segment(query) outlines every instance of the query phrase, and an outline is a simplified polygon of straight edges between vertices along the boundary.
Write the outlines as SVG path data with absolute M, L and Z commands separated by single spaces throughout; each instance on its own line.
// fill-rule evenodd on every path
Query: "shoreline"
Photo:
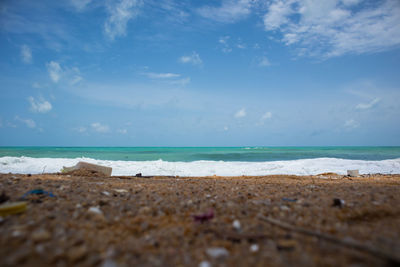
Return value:
M 331 265 L 348 266 L 356 264 L 371 266 L 384 265 L 396 258 L 400 251 L 400 175 L 373 175 L 362 177 L 343 177 L 325 173 L 326 177 L 283 175 L 232 177 L 213 176 L 203 177 L 101 177 L 51 174 L 29 175 L 13 174 L 0 174 L 1 189 L 12 201 L 16 201 L 29 190 L 40 189 L 53 193 L 54 197 L 41 194 L 27 196 L 27 210 L 21 213 L 2 217 L 0 229 L 0 266 L 47 266 L 62 265 L 99 266 L 109 264 L 116 266 L 142 265 L 147 266 L 197 266 L 204 261 L 215 266 L 244 266 Z M 371 252 L 334 243 L 274 225 L 259 218 L 271 218 L 285 224 L 330 236 L 338 240 L 351 240 L 373 248 Z

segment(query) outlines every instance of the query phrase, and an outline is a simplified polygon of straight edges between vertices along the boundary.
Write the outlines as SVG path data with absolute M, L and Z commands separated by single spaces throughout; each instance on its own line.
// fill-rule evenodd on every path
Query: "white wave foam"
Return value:
M 200 176 L 209 176 L 213 175 L 228 176 L 255 175 L 290 174 L 297 175 L 312 175 L 327 172 L 334 172 L 340 174 L 346 174 L 347 170 L 352 169 L 359 169 L 361 174 L 375 173 L 392 174 L 400 174 L 400 159 L 376 161 L 352 160 L 329 158 L 308 159 L 284 161 L 256 162 L 235 162 L 213 161 L 173 162 L 169 162 L 161 160 L 153 161 L 123 161 L 97 160 L 89 158 L 77 158 L 73 159 L 63 158 L 42 158 L 20 157 L 0 157 L 0 173 L 18 173 L 25 174 L 29 173 L 34 174 L 45 172 L 49 173 L 54 172 L 59 172 L 63 166 L 72 166 L 81 161 L 108 166 L 113 168 L 112 175 L 134 175 L 139 172 L 145 175 Z

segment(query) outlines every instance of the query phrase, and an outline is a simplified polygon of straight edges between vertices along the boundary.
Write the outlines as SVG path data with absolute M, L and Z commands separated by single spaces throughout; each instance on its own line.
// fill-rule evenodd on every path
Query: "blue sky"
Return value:
M 103 146 L 169 146 L 328 145 L 400 145 L 400 2 L 396 0 L 373 1 L 363 0 L 231 0 L 213 1 L 131 0 L 9 1 L 0 2 L 0 145 Z

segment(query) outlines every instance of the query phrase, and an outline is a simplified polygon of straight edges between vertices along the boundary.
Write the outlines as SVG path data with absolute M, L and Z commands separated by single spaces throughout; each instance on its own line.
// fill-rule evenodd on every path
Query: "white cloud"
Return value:
M 219 43 L 222 47 L 221 51 L 222 50 L 225 53 L 230 53 L 232 51 L 232 47 L 231 49 L 229 42 L 230 38 L 230 36 L 222 36 L 224 37 L 220 37 L 218 41 Z
M 271 64 L 267 57 L 265 56 L 263 56 L 259 61 L 258 65 L 261 67 L 267 67 L 271 65 Z
M 179 59 L 181 63 L 185 63 L 183 64 L 189 63 L 195 65 L 202 65 L 202 61 L 198 53 L 194 51 L 191 55 L 187 56 L 183 56 Z
M 134 18 L 138 15 L 140 6 L 142 5 L 142 1 L 138 0 L 122 0 L 117 3 L 109 4 L 107 8 L 109 15 L 104 25 L 104 30 L 107 36 L 112 40 L 119 36 L 126 36 L 126 31 L 127 25 L 130 20 Z
M 36 123 L 31 119 L 26 119 L 20 118 L 18 115 L 17 117 L 16 115 L 15 120 L 19 121 L 23 123 L 29 128 L 34 128 L 36 127 Z
M 191 82 L 191 78 L 190 77 L 186 77 L 186 78 L 174 80 L 168 82 L 169 84 L 181 86 L 185 86 Z
M 247 114 L 245 108 L 243 108 L 241 109 L 235 113 L 234 117 L 237 118 L 244 118 Z
M 321 56 L 324 58 L 334 57 L 346 54 L 355 54 L 370 53 L 382 51 L 400 46 L 400 2 L 396 0 L 387 0 L 376 2 L 367 5 L 352 7 L 360 1 L 352 0 L 331 0 L 327 1 L 313 0 L 306 1 L 294 0 L 275 0 L 269 5 L 268 10 L 264 17 L 264 25 L 266 31 L 279 31 L 282 35 L 282 41 L 287 45 L 293 45 L 295 44 L 303 48 L 298 50 L 299 55 Z
M 62 69 L 59 63 L 54 61 L 50 61 L 50 62 L 46 64 L 49 75 L 52 81 L 56 83 L 60 80 L 62 73 Z
M 356 121 L 353 119 L 349 119 L 345 121 L 344 127 L 347 128 L 353 129 L 359 127 L 360 124 Z
M 121 134 L 127 134 L 128 133 L 127 129 L 119 129 L 117 132 Z
M 85 133 L 87 130 L 87 128 L 82 126 L 77 128 L 76 129 L 74 129 L 80 133 Z
M 108 125 L 104 125 L 100 123 L 96 122 L 94 123 L 92 123 L 91 126 L 94 131 L 101 133 L 106 133 L 110 131 L 108 130 L 110 130 Z
M 228 126 L 224 126 L 223 130 L 226 131 L 230 130 L 229 129 L 229 127 Z
M 34 112 L 44 113 L 49 112 L 52 108 L 52 107 L 51 103 L 46 100 L 42 98 L 40 98 L 37 100 L 36 100 L 31 96 L 27 98 L 31 106 L 31 110 Z
M 145 73 L 143 74 L 149 77 L 149 78 L 156 79 L 162 79 L 177 78 L 181 76 L 180 74 L 170 73 L 156 73 L 148 72 L 150 73 Z
M 67 71 L 69 72 L 68 74 L 70 81 L 71 85 L 75 85 L 79 83 L 79 82 L 83 80 L 82 76 L 81 76 L 79 68 L 75 67 L 74 67 Z
M 232 23 L 244 18 L 248 16 L 251 12 L 252 0 L 223 0 L 221 6 L 217 7 L 213 6 L 206 6 L 202 7 L 197 10 L 198 14 L 208 19 L 214 20 L 219 22 L 228 23 Z
M 375 106 L 380 100 L 379 98 L 376 98 L 371 101 L 372 102 L 366 103 L 361 103 L 356 106 L 356 109 L 360 110 L 364 110 L 369 109 Z
M 92 0 L 70 0 L 71 5 L 72 5 L 79 11 L 83 11 L 86 7 Z
M 272 118 L 272 113 L 270 112 L 266 112 L 266 114 L 265 112 L 261 118 L 262 121 Z
M 40 88 L 41 88 L 41 86 L 38 82 L 34 82 L 32 85 L 32 87 L 37 89 Z
M 29 46 L 25 45 L 22 45 L 21 48 L 21 58 L 24 63 L 28 64 L 32 63 L 32 52 Z

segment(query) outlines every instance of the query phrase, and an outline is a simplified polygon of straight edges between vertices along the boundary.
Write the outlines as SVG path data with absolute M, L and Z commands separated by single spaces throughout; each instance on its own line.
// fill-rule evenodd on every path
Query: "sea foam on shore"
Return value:
M 334 172 L 340 174 L 345 174 L 348 169 L 359 169 L 361 174 L 379 173 L 386 174 L 400 174 L 400 158 L 396 159 L 376 161 L 353 160 L 330 158 L 304 159 L 299 160 L 256 162 L 206 161 L 178 162 L 170 162 L 161 160 L 151 161 L 121 161 L 99 160 L 88 158 L 77 158 L 73 159 L 65 158 L 42 158 L 20 157 L 0 157 L 0 173 L 17 173 L 26 174 L 50 173 L 59 172 L 63 166 L 72 166 L 81 161 L 112 167 L 113 169 L 112 175 L 134 175 L 139 172 L 145 175 L 200 176 L 206 176 L 217 175 L 221 176 L 262 175 L 287 174 L 300 175 L 313 175 L 326 172 Z

